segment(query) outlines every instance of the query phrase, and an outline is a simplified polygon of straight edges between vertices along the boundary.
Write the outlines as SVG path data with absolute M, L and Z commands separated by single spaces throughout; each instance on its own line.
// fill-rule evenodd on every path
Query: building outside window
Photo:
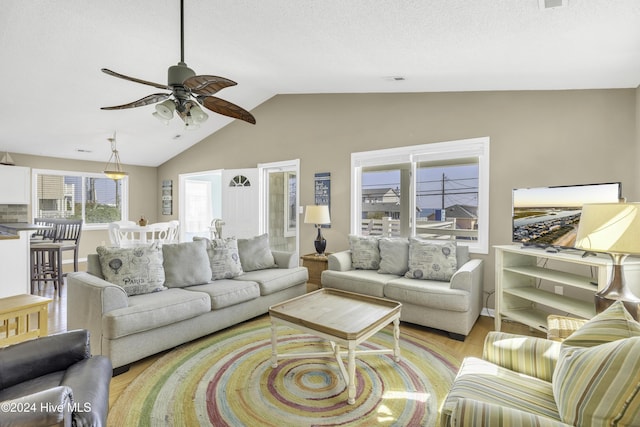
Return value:
M 468 246 L 472 252 L 488 253 L 488 187 L 489 165 L 489 138 L 470 139 L 357 153 L 352 153 L 352 192 L 355 196 L 352 202 L 352 234 L 387 236 L 414 236 L 431 239 L 449 239 Z
M 110 222 L 123 220 L 127 219 L 126 212 L 127 190 L 128 178 L 115 181 L 101 174 L 44 170 L 32 170 L 33 191 L 33 218 L 49 218 L 82 219 L 87 227 L 105 225 Z

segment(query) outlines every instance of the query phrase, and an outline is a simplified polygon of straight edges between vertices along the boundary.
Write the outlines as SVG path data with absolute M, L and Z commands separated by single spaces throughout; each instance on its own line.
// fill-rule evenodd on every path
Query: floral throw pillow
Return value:
M 102 271 L 106 281 L 122 287 L 129 296 L 160 291 L 167 289 L 164 285 L 165 277 L 163 265 L 162 249 L 155 244 L 148 246 L 141 246 L 130 248 L 122 248 L 99 246 L 96 250 L 98 254 Z
M 415 279 L 445 281 L 449 281 L 457 269 L 456 246 L 455 242 L 449 242 L 425 241 L 411 237 L 409 245 L 409 271 L 406 272 L 405 277 Z

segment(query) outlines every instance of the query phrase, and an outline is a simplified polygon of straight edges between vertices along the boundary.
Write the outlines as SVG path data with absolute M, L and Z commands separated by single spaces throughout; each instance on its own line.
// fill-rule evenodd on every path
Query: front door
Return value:
M 222 219 L 224 222 L 222 229 L 222 237 L 249 238 L 258 235 L 260 231 L 259 222 L 259 180 L 258 169 L 253 168 L 251 169 L 222 170 Z

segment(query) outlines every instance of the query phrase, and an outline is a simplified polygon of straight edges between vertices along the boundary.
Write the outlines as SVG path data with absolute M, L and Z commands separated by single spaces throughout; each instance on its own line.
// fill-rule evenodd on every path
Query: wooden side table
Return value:
M 4 298 L 0 298 L 0 347 L 6 346 L 30 339 L 48 335 L 48 304 L 53 300 L 35 295 L 22 294 Z
M 309 254 L 302 256 L 303 266 L 307 268 L 309 276 L 307 290 L 311 291 L 319 289 L 322 287 L 321 282 L 321 276 L 322 272 L 328 268 L 328 260 L 327 256 L 329 253 L 324 254 L 326 255 Z

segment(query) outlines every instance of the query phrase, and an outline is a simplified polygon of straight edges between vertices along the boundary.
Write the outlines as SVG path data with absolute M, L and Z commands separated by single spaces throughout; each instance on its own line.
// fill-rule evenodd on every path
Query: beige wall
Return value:
M 318 172 L 331 172 L 332 228 L 322 232 L 328 241 L 328 251 L 336 251 L 348 248 L 350 181 L 350 154 L 354 152 L 483 136 L 491 137 L 490 245 L 510 243 L 511 225 L 511 190 L 515 187 L 622 181 L 624 194 L 631 201 L 640 201 L 640 148 L 640 89 L 564 91 L 524 91 L 400 94 L 278 95 L 253 110 L 258 122 L 254 127 L 237 120 L 200 143 L 157 168 L 124 165 L 130 176 L 129 216 L 133 219 L 144 213 L 151 222 L 178 218 L 178 174 L 214 169 L 255 167 L 259 163 L 300 158 L 300 205 L 313 204 L 313 175 Z M 11 153 L 17 164 L 34 168 L 98 172 L 104 167 L 104 163 L 78 161 Z M 160 188 L 163 179 L 174 180 L 174 216 L 161 216 Z M 81 244 L 81 258 L 92 251 L 103 241 L 108 241 L 106 230 L 85 232 Z M 314 227 L 301 223 L 301 253 L 313 253 Z M 485 290 L 494 288 L 494 258 L 491 250 L 489 255 L 475 255 L 485 260 Z
M 143 213 L 149 221 L 156 222 L 161 215 L 157 208 L 160 189 L 157 178 L 157 168 L 139 166 L 123 165 L 123 169 L 129 173 L 129 218 L 135 220 Z M 17 165 L 29 167 L 33 169 L 42 169 L 101 173 L 106 163 L 73 160 L 48 157 L 17 154 L 11 154 Z M 103 242 L 109 242 L 107 230 L 88 230 L 84 229 L 81 236 L 79 258 L 85 258 L 88 253 L 95 253 L 95 248 Z M 28 213 L 31 219 L 31 206 Z
M 176 184 L 178 174 L 212 169 L 254 167 L 259 163 L 300 158 L 301 167 L 300 188 L 300 205 L 313 204 L 313 175 L 318 172 L 331 172 L 332 228 L 323 232 L 328 241 L 328 252 L 348 248 L 350 181 L 350 154 L 354 152 L 484 136 L 491 137 L 490 245 L 511 243 L 511 189 L 517 187 L 622 181 L 624 194 L 631 200 L 639 200 L 640 184 L 636 166 L 640 157 L 637 147 L 640 143 L 640 132 L 636 128 L 640 93 L 637 89 L 605 90 L 472 92 L 454 93 L 278 95 L 253 110 L 258 124 L 254 126 L 236 121 L 158 168 L 157 187 L 163 179 L 174 179 L 174 217 L 179 196 Z M 313 252 L 314 227 L 301 224 L 301 253 Z M 494 288 L 494 256 L 491 250 L 489 255 L 480 255 L 485 261 L 485 291 Z

